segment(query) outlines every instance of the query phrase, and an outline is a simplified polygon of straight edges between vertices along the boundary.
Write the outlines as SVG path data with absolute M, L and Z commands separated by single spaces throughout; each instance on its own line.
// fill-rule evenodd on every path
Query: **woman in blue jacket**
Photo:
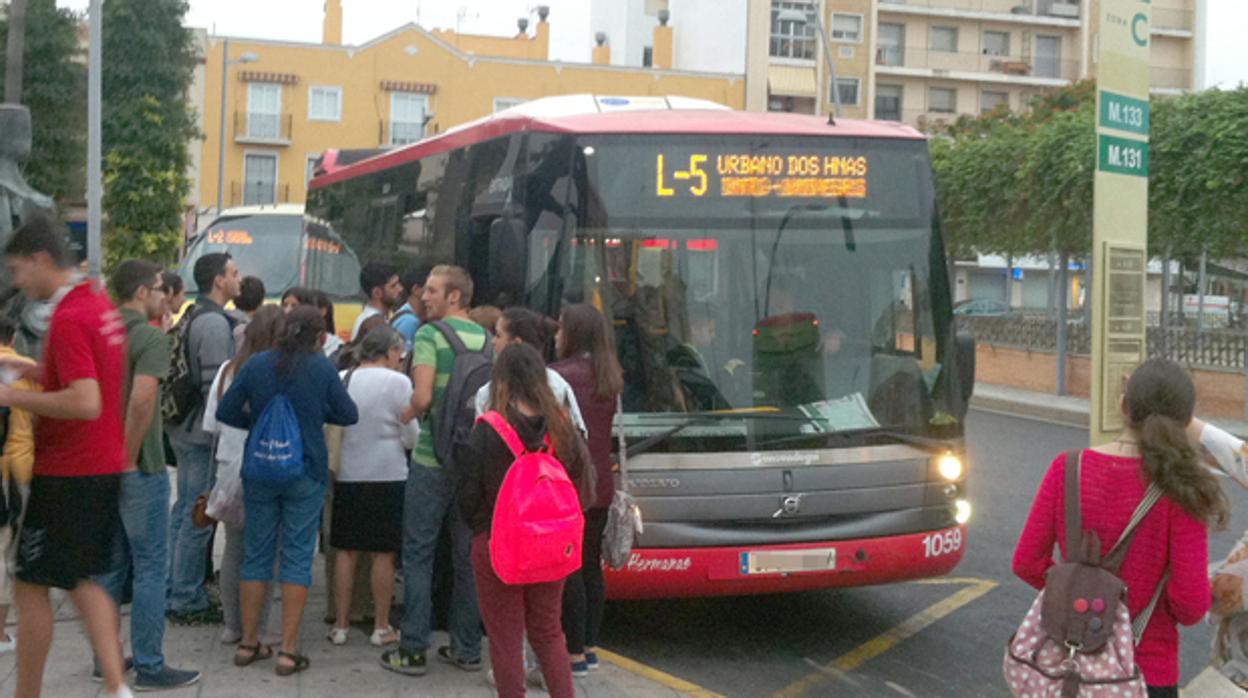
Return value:
M 244 468 L 245 548 L 240 587 L 243 635 L 235 657 L 235 665 L 244 666 L 272 656 L 272 650 L 258 643 L 258 620 L 266 583 L 271 580 L 280 539 L 283 617 L 282 644 L 276 668 L 277 675 L 286 676 L 308 669 L 309 658 L 298 653 L 299 627 L 312 578 L 313 559 L 328 478 L 328 460 L 323 428 L 326 423 L 348 426 L 358 422 L 358 411 L 340 380 L 334 365 L 321 353 L 326 327 L 324 318 L 316 307 L 299 307 L 290 312 L 276 349 L 255 355 L 243 365 L 219 403 L 217 421 L 241 429 L 249 429 L 272 399 L 282 392 L 289 399 L 299 423 L 305 472 L 297 478 L 280 482 L 251 479 Z M 256 434 L 248 436 L 248 450 Z

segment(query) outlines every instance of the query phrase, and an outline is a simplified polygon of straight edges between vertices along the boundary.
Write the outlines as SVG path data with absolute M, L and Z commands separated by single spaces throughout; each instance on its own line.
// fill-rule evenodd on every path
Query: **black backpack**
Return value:
M 171 337 L 170 353 L 171 363 L 169 374 L 162 386 L 160 398 L 161 416 L 167 424 L 178 425 L 183 423 L 204 401 L 200 376 L 194 374 L 191 368 L 188 338 L 191 325 L 196 318 L 206 313 L 218 313 L 226 318 L 232 331 L 235 321 L 222 310 L 214 308 L 209 309 L 197 302 L 187 310 L 170 331 Z
M 490 381 L 493 364 L 493 349 L 488 330 L 483 347 L 480 351 L 469 350 L 454 329 L 444 321 L 436 321 L 431 324 L 441 332 L 455 353 L 455 358 L 447 387 L 434 424 L 433 442 L 435 454 L 439 463 L 445 467 L 452 465 L 456 446 L 465 444 L 476 421 L 475 398 L 480 389 Z

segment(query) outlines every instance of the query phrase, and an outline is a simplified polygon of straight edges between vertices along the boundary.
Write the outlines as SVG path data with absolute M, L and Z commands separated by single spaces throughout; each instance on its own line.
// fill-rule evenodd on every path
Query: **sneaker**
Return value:
M 151 674 L 137 673 L 133 688 L 137 692 L 145 692 L 175 689 L 193 685 L 200 680 L 201 675 L 199 671 L 181 670 L 165 666 L 158 672 Z
M 369 640 L 370 644 L 376 647 L 381 647 L 398 643 L 400 639 L 400 633 L 392 627 L 375 628 Z
M 438 648 L 436 655 L 441 661 L 451 664 L 464 671 L 471 672 L 481 671 L 483 665 L 480 656 L 473 660 L 465 660 L 457 656 L 450 646 L 443 646 Z
M 389 671 L 410 676 L 422 676 L 426 674 L 427 670 L 426 655 L 424 651 L 411 651 L 397 648 L 383 653 L 380 659 L 381 666 Z
M 331 627 L 327 635 L 327 639 L 335 646 L 341 646 L 346 644 L 348 639 L 348 629 L 344 628 Z
M 94 667 L 91 676 L 93 681 L 97 683 L 103 683 L 103 676 L 102 671 L 97 662 Z M 133 658 L 128 657 L 124 659 L 123 673 L 128 673 L 133 670 L 134 666 Z
M 497 688 L 497 685 L 493 669 L 491 669 L 486 672 L 485 681 L 487 685 L 493 687 Z
M 571 663 L 571 673 L 574 678 L 584 678 L 588 676 L 589 671 L 588 666 L 586 661 L 575 661 Z
M 600 667 L 599 659 L 596 653 L 592 651 L 589 651 L 585 653 L 587 668 L 591 671 L 597 671 Z
M 104 694 L 104 698 L 134 698 L 134 695 L 128 686 L 123 683 L 115 693 L 109 694 Z
M 241 641 L 242 635 L 241 631 L 228 628 L 223 628 L 219 637 L 221 643 L 227 645 L 234 645 Z
M 171 610 L 167 611 L 166 616 L 170 623 L 181 626 L 191 626 L 218 625 L 224 623 L 224 616 L 222 608 L 218 605 L 211 605 L 202 609 L 187 611 L 177 611 Z
M 0 642 L 0 655 L 8 654 L 15 652 L 16 642 L 12 636 L 5 634 Z
M 539 667 L 533 667 L 528 670 L 526 678 L 527 678 L 527 684 L 532 687 L 543 690 L 547 690 L 545 678 Z

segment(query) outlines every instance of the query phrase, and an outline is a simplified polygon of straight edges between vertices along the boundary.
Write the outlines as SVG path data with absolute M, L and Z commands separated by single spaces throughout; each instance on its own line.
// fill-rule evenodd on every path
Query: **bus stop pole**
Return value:
M 88 209 L 87 244 L 88 272 L 92 278 L 101 279 L 102 245 L 102 130 L 101 120 L 102 84 L 102 0 L 91 0 L 89 7 L 88 88 L 87 200 Z

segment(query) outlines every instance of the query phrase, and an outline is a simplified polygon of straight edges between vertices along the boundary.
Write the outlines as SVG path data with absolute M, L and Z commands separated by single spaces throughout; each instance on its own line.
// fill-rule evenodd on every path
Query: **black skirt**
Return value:
M 335 549 L 375 552 L 399 552 L 401 547 L 405 481 L 387 482 L 342 482 L 334 484 L 330 543 Z

